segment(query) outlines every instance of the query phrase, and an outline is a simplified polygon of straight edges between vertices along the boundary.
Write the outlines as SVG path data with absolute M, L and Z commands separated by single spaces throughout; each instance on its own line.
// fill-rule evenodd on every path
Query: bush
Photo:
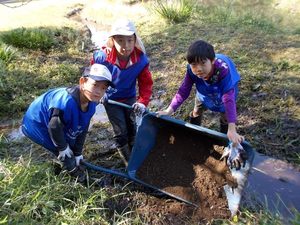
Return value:
M 170 23 L 178 23 L 187 21 L 191 16 L 192 15 L 193 7 L 193 1 L 191 0 L 176 0 L 172 1 L 166 0 L 157 0 L 153 7 L 153 11 L 159 15 Z
M 55 43 L 54 39 L 54 35 L 52 31 L 50 30 L 39 28 L 41 29 L 34 29 L 18 28 L 11 31 L 4 32 L 1 36 L 2 41 L 7 44 L 10 45 L 20 48 L 25 48 L 34 50 L 38 50 L 46 51 L 50 49 Z

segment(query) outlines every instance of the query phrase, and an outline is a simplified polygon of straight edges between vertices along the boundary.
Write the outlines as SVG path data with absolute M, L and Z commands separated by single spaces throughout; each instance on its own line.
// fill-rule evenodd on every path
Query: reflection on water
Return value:
M 8 140 L 12 140 L 11 141 L 15 140 L 19 140 L 23 138 L 24 136 L 25 138 L 25 136 L 22 131 L 21 126 L 19 128 L 15 129 L 14 129 L 10 132 L 8 136 Z
M 279 212 L 282 216 L 289 217 L 294 217 L 293 209 L 300 211 L 300 168 L 295 168 L 291 165 L 281 160 L 276 159 L 268 157 L 264 155 L 257 153 L 255 156 L 251 172 L 248 178 L 249 183 L 247 189 L 245 193 L 255 196 L 255 198 L 272 212 L 276 213 Z

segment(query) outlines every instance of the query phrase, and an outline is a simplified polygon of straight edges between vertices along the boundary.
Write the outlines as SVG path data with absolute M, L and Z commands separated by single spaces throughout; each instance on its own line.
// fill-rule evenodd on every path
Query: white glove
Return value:
M 75 156 L 76 166 L 79 166 L 81 161 L 82 159 L 83 161 L 83 156 L 81 155 L 79 156 Z
M 144 104 L 137 102 L 132 105 L 133 111 L 134 112 L 136 116 L 140 116 L 145 112 L 146 108 L 146 106 Z
M 234 148 L 232 143 L 230 143 L 229 146 L 224 149 L 224 152 L 220 159 L 227 158 L 227 165 L 231 167 L 229 168 L 236 168 L 238 171 L 241 167 L 241 164 L 244 168 L 247 158 L 248 160 L 248 156 L 247 153 L 243 148 L 241 144 L 239 144 L 235 147 Z
M 65 150 L 61 151 L 59 151 L 59 155 L 58 155 L 57 159 L 61 161 L 64 161 L 66 156 L 70 158 L 73 156 L 73 152 L 69 147 L 68 145 L 67 148 Z

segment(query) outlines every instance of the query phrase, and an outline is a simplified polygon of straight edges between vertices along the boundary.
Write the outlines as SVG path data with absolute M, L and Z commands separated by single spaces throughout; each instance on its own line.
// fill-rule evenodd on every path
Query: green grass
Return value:
M 0 218 L 10 224 L 26 223 L 35 224 L 55 224 L 59 221 L 69 224 L 77 224 L 83 221 L 107 221 L 100 216 L 105 214 L 105 208 L 103 204 L 107 198 L 106 193 L 100 190 L 93 190 L 93 188 L 87 188 L 78 183 L 74 182 L 68 175 L 55 176 L 47 163 L 38 165 L 26 160 L 22 162 L 11 162 L 7 160 L 2 163 L 5 165 L 5 173 L 1 177 L 1 193 L 0 201 L 2 206 L 1 209 Z
M 158 0 L 153 5 L 150 9 L 154 12 L 156 13 L 164 19 L 169 23 L 179 23 L 184 22 L 190 19 L 191 16 L 193 11 L 193 7 L 195 3 L 195 1 L 191 0 L 173 0 L 175 1 L 162 0 L 164 1 Z
M 47 51 L 52 47 L 53 47 L 55 43 L 54 40 L 54 35 L 51 31 L 39 28 L 37 29 L 33 29 L 17 28 L 17 29 L 10 31 L 2 33 L 1 37 L 0 37 L 4 43 L 11 45 L 18 48 L 25 48 L 29 49 L 36 50 L 38 49 L 43 51 Z
M 218 24 L 218 26 L 222 25 L 223 26 L 237 28 L 246 30 L 250 28 L 259 29 L 270 32 L 276 30 L 276 27 L 274 23 L 270 18 L 266 18 L 263 14 L 259 14 L 255 11 L 250 9 L 242 10 L 233 7 L 229 2 L 227 5 L 214 6 L 214 7 L 202 5 L 198 5 L 195 11 L 195 16 L 203 23 L 214 24 Z
M 5 43 L 15 46 L 13 49 L 4 44 L 0 46 L 0 81 L 0 103 L 1 111 L 0 116 L 4 117 L 10 115 L 17 117 L 23 112 L 34 99 L 48 89 L 61 86 L 70 86 L 78 83 L 79 78 L 81 75 L 81 67 L 84 67 L 85 56 L 81 49 L 83 37 L 79 36 L 77 31 L 70 28 L 59 29 L 55 28 L 29 29 L 23 28 L 5 32 L 0 35 Z M 47 50 L 47 52 L 41 52 L 41 50 Z M 17 54 L 14 52 L 20 52 L 23 54 Z
M 54 169 L 58 165 L 52 162 L 51 156 L 43 154 L 43 157 L 38 157 L 45 151 L 36 145 L 32 145 L 28 140 L 10 142 L 3 137 L 0 140 L 0 201 L 1 208 L 0 213 L 0 220 L 1 224 L 121 224 L 126 222 L 128 224 L 141 224 L 141 220 L 138 216 L 134 216 L 134 212 L 129 204 L 122 206 L 118 206 L 124 199 L 128 198 L 127 189 L 115 187 L 101 188 L 92 181 L 87 185 L 80 184 L 66 173 L 62 172 L 57 176 Z
M 3 44 L 0 44 L 0 60 L 1 60 L 6 64 L 10 62 L 14 59 L 16 54 L 16 50 L 14 50 L 12 46 L 7 45 Z

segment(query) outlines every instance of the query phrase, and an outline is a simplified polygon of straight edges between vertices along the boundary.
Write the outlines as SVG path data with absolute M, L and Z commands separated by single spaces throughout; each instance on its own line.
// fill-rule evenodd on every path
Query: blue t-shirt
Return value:
M 71 149 L 75 145 L 76 139 L 79 135 L 87 129 L 90 121 L 95 112 L 95 110 L 97 103 L 93 102 L 89 102 L 88 108 L 86 112 L 83 112 L 75 98 L 68 93 L 67 88 L 56 88 L 48 91 L 33 101 L 29 107 L 23 119 L 23 125 L 25 128 L 25 135 L 27 136 L 37 143 L 48 149 L 53 151 L 55 147 L 49 135 L 48 130 L 48 125 L 51 117 L 52 111 L 55 108 L 63 111 L 64 133 L 66 141 L 69 145 Z
M 149 63 L 147 56 L 142 52 L 140 56 L 139 61 L 128 67 L 124 69 L 121 69 L 117 66 L 107 61 L 106 60 L 106 55 L 104 51 L 98 49 L 93 55 L 94 62 L 105 65 L 110 71 L 112 75 L 112 81 L 115 87 L 107 91 L 108 98 L 114 100 L 123 99 L 127 99 L 132 98 L 136 96 L 136 80 L 143 70 Z

